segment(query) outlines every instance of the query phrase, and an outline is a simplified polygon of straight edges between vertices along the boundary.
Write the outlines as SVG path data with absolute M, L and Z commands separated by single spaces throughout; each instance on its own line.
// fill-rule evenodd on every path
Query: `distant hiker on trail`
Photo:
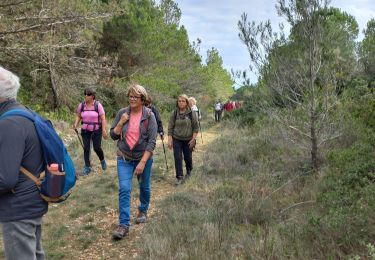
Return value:
M 152 155 L 156 145 L 157 129 L 157 124 L 154 114 L 144 104 L 147 97 L 147 93 L 143 86 L 131 84 L 127 91 L 130 106 L 119 110 L 112 124 L 110 131 L 111 138 L 117 141 L 117 169 L 119 185 L 119 225 L 111 236 L 115 239 L 121 239 L 128 234 L 130 225 L 131 207 L 131 194 L 133 173 L 137 176 L 139 187 L 139 199 L 138 214 L 135 220 L 136 224 L 147 222 L 147 215 L 151 194 L 151 169 L 153 161 Z
M 201 113 L 200 109 L 196 106 L 196 99 L 193 97 L 189 97 L 189 105 L 192 111 L 195 112 L 197 117 L 198 121 L 199 130 L 201 135 L 201 140 L 203 144 L 203 136 L 200 122 L 202 117 L 201 118 Z
M 231 112 L 234 108 L 234 105 L 230 100 L 226 102 L 224 106 L 225 111 L 227 112 Z
M 201 113 L 197 106 L 196 105 L 196 99 L 193 97 L 189 97 L 189 105 L 192 111 L 196 113 L 198 120 L 201 121 Z
M 0 219 L 2 230 L 5 259 L 44 259 L 44 252 L 41 245 L 41 233 L 42 217 L 48 210 L 48 203 L 42 199 L 38 188 L 32 180 L 20 172 L 21 165 L 30 171 L 36 178 L 43 169 L 43 154 L 38 136 L 33 122 L 26 118 L 19 116 L 12 116 L 0 120 L 0 131 L 1 135 L 0 142 Z M 0 115 L 11 109 L 27 109 L 16 101 L 17 93 L 20 87 L 19 78 L 11 72 L 0 67 Z
M 151 109 L 152 112 L 154 113 L 157 124 L 157 131 L 160 136 L 161 140 L 165 139 L 164 138 L 164 132 L 161 117 L 160 119 L 160 115 L 157 109 L 152 103 L 152 99 L 150 95 L 148 95 L 145 101 L 145 106 Z
M 220 101 L 219 101 L 214 105 L 215 115 L 215 122 L 220 122 L 221 116 L 223 109 L 223 107 Z
M 173 111 L 170 118 L 168 128 L 168 148 L 172 149 L 173 146 L 175 164 L 176 176 L 176 185 L 180 185 L 184 178 L 182 166 L 182 157 L 184 158 L 186 169 L 186 177 L 189 177 L 193 168 L 192 161 L 192 152 L 194 148 L 196 143 L 196 139 L 198 132 L 198 121 L 195 113 L 192 112 L 189 106 L 188 98 L 184 93 L 178 96 L 176 104 L 176 110 Z
M 76 116 L 75 121 L 73 125 L 73 129 L 77 129 L 78 124 L 81 120 L 81 134 L 83 142 L 84 150 L 84 159 L 85 165 L 80 175 L 83 176 L 88 175 L 92 170 L 91 166 L 90 157 L 90 146 L 92 141 L 94 150 L 99 158 L 101 164 L 102 170 L 107 170 L 107 165 L 104 157 L 104 153 L 101 147 L 102 137 L 106 139 L 107 137 L 106 127 L 105 112 L 103 107 L 100 102 L 95 100 L 96 92 L 92 88 L 88 88 L 84 90 L 85 101 L 79 104 L 76 111 Z
M 235 104 L 235 109 L 240 109 L 241 107 L 241 103 L 238 101 L 236 101 Z

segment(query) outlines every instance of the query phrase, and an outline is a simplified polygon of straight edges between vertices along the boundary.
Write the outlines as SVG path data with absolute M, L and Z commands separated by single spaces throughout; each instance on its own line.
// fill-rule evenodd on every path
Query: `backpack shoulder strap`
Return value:
M 188 114 L 189 119 L 190 117 L 190 119 L 192 123 L 192 119 L 193 115 L 192 117 L 193 111 L 191 110 Z
M 98 109 L 99 103 L 99 101 L 94 100 L 94 108 L 95 112 L 99 113 Z M 84 100 L 81 104 L 81 114 L 84 110 L 84 105 L 86 104 Z
M 144 125 L 145 129 L 148 129 L 149 121 L 149 119 L 151 115 L 152 110 L 151 109 L 146 107 L 147 113 L 147 117 L 145 121 L 144 119 Z
M 0 119 L 3 119 L 10 116 L 21 116 L 25 118 L 29 119 L 29 120 L 34 122 L 34 117 L 31 111 L 28 111 L 24 109 L 11 109 L 7 111 L 0 116 Z
M 130 107 L 129 106 L 122 109 L 124 109 L 124 112 L 122 113 L 126 113 L 130 114 Z M 122 131 L 121 129 L 120 138 L 121 142 L 123 140 Z
M 95 99 L 94 104 L 94 109 L 95 111 L 98 115 L 98 124 L 102 123 L 101 122 L 101 119 L 99 113 L 99 107 L 98 109 L 99 105 L 99 101 L 96 101 Z
M 177 112 L 178 114 L 177 109 L 175 109 L 174 112 L 174 122 L 176 122 L 177 118 Z
M 21 116 L 28 119 L 33 122 L 35 121 L 34 117 L 32 113 L 32 112 L 22 109 L 12 109 L 10 110 L 9 110 L 0 116 L 0 120 L 11 116 Z M 41 178 L 38 178 L 29 171 L 23 167 L 21 165 L 20 170 L 23 174 L 24 174 L 30 179 L 39 187 L 40 187 L 41 183 Z
M 84 100 L 81 104 L 81 113 L 84 112 L 84 108 L 85 102 Z
M 95 99 L 94 104 L 94 110 L 99 114 L 98 108 L 99 104 L 99 101 L 96 101 Z
M 21 166 L 20 169 L 20 171 L 24 174 L 29 178 L 39 187 L 41 186 L 41 179 L 44 177 L 44 173 L 43 176 L 41 172 L 41 176 L 42 177 L 38 178 L 35 176 L 30 172 L 28 170 Z

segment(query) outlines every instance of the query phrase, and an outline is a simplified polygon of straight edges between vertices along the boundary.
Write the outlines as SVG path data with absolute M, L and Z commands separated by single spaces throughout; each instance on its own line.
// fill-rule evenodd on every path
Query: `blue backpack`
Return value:
M 66 200 L 69 196 L 73 187 L 74 187 L 76 180 L 76 174 L 74 164 L 65 147 L 63 142 L 54 129 L 51 122 L 45 119 L 35 112 L 30 110 L 20 109 L 11 109 L 4 113 L 0 118 L 1 119 L 11 116 L 21 116 L 28 119 L 33 122 L 42 148 L 44 161 L 44 173 L 42 172 L 39 178 L 36 177 L 25 168 L 21 167 L 20 171 L 34 181 L 38 187 L 42 198 L 48 202 L 53 202 L 57 203 Z M 53 171 L 48 167 L 52 164 L 57 164 L 59 168 Z

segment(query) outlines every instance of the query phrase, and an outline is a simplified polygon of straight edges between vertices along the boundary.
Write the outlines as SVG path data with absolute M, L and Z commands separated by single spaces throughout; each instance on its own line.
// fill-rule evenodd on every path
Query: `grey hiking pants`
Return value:
M 34 219 L 28 219 L 1 223 L 3 235 L 3 240 L 4 246 L 5 256 L 7 260 L 44 260 L 44 252 L 41 245 L 41 227 L 42 217 Z

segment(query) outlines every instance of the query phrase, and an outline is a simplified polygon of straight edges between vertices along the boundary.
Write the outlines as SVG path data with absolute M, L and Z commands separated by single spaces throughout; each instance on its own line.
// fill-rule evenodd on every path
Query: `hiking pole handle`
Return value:
M 200 130 L 202 143 L 203 143 L 203 138 L 202 131 L 201 127 L 200 120 L 198 120 L 199 130 Z
M 74 130 L 76 133 L 80 143 L 83 149 L 84 149 L 84 146 L 81 138 L 79 134 L 77 129 L 75 127 Z

